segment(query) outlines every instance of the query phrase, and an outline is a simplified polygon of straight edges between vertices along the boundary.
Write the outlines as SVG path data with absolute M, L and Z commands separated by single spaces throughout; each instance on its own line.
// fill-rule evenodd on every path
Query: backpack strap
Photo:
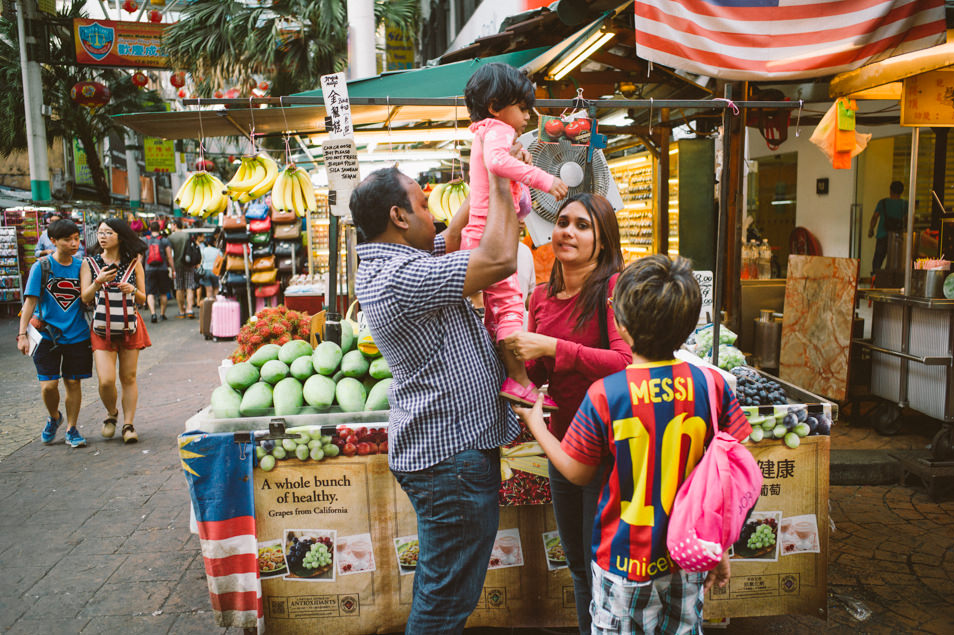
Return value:
M 38 301 L 38 316 L 40 321 L 44 323 L 43 314 L 43 308 L 42 295 L 44 290 L 46 289 L 49 278 L 51 276 L 52 266 L 49 260 L 50 256 L 45 256 L 40 260 L 41 282 L 41 289 Z
M 723 501 L 729 501 L 732 497 L 731 467 L 729 463 L 729 459 L 723 448 L 719 447 L 710 453 L 717 463 L 721 482 L 720 484 L 723 496 Z M 714 438 L 719 433 L 717 412 L 715 406 L 716 385 L 713 376 L 716 371 L 707 368 L 703 368 L 706 377 L 710 409 L 710 416 L 712 420 Z M 723 513 L 722 518 L 722 535 L 727 535 L 731 529 L 731 514 Z

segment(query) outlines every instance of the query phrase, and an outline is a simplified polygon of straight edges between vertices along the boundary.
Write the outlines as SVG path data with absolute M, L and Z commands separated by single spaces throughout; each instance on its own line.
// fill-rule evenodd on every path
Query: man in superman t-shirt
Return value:
M 619 275 L 612 303 L 618 331 L 633 349 L 633 365 L 592 384 L 561 443 L 545 429 L 539 402 L 533 410 L 518 409 L 554 466 L 575 484 L 584 485 L 596 476 L 605 457 L 611 455 L 611 467 L 599 476 L 602 483 L 593 536 L 593 573 L 592 628 L 594 633 L 656 632 L 675 633 L 700 633 L 704 590 L 717 581 L 722 587 L 729 579 L 728 558 L 708 574 L 680 571 L 669 557 L 666 541 L 670 512 L 679 486 L 697 464 L 713 434 L 710 404 L 713 400 L 719 428 L 741 441 L 752 431 L 736 399 L 720 373 L 673 359 L 673 354 L 694 328 L 701 304 L 700 292 L 687 260 L 655 255 L 637 260 Z

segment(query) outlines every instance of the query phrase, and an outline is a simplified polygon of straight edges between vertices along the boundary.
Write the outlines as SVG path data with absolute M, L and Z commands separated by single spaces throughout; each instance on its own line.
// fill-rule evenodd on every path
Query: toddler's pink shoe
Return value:
M 505 381 L 500 390 L 499 395 L 510 401 L 524 406 L 531 407 L 535 404 L 538 391 L 535 385 L 531 384 L 526 387 L 522 386 L 514 379 L 508 377 Z M 544 411 L 551 412 L 559 409 L 558 405 L 548 396 L 544 394 L 543 404 L 542 406 Z

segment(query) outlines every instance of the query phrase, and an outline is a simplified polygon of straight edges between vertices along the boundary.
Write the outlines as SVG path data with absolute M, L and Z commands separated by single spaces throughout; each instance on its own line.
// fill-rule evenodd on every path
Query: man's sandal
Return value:
M 119 412 L 117 410 L 117 413 L 113 415 L 109 415 L 104 420 L 101 434 L 105 438 L 112 438 L 115 433 Z
M 122 436 L 124 443 L 134 443 L 138 441 L 138 436 L 135 430 L 133 425 L 129 424 L 125 424 L 122 429 Z

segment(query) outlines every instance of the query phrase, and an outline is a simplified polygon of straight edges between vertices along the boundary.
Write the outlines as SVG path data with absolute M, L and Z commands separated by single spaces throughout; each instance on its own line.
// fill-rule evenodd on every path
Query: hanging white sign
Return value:
M 352 191 L 356 188 L 360 180 L 359 169 L 356 148 L 353 138 L 337 139 L 328 139 L 322 142 L 322 148 L 325 166 L 327 172 L 329 192 L 328 197 L 331 213 L 342 218 L 347 222 L 351 222 L 349 203 Z
M 344 72 L 335 74 L 323 75 L 320 79 L 326 112 L 326 129 L 331 138 L 346 138 L 354 136 L 347 85 Z

